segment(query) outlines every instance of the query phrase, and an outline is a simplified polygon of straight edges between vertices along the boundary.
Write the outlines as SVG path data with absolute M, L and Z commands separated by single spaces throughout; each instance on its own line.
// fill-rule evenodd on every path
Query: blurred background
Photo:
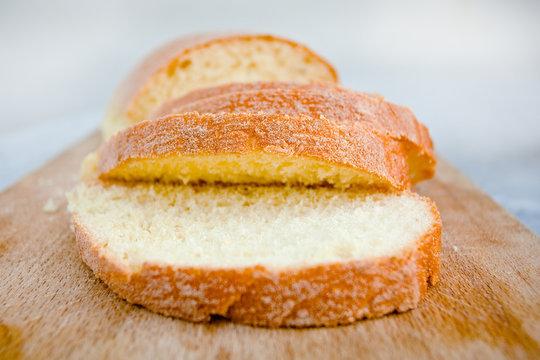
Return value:
M 378 92 L 391 101 L 412 107 L 419 119 L 429 127 L 438 152 L 453 163 L 500 203 L 536 232 L 540 230 L 540 1 L 467 1 L 339 1 L 245 0 L 135 1 L 1 0 L 0 9 L 0 191 L 6 188 L 97 128 L 102 118 L 106 104 L 116 85 L 145 54 L 167 41 L 184 34 L 217 30 L 247 30 L 277 34 L 305 43 L 336 66 L 344 85 L 358 90 Z

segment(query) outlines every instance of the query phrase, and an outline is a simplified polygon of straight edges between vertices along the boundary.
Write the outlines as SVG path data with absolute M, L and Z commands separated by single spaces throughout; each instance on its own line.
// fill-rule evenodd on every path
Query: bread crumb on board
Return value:
M 56 204 L 52 198 L 49 198 L 45 204 L 43 208 L 43 211 L 47 213 L 52 213 L 57 211 L 58 209 L 58 204 Z

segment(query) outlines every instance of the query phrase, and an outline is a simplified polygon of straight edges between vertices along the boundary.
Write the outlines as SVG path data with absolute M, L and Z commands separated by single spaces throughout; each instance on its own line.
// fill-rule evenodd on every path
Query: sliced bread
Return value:
M 84 261 L 120 297 L 158 312 L 194 321 L 209 321 L 214 314 L 251 325 L 300 327 L 345 324 L 363 318 L 414 308 L 423 296 L 428 285 L 436 282 L 439 276 L 439 259 L 441 220 L 433 202 L 407 191 L 399 193 L 342 190 L 323 187 L 171 185 L 155 183 L 119 184 L 94 181 L 81 184 L 68 196 L 78 247 Z
M 210 114 L 184 113 L 160 118 L 140 123 L 120 131 L 101 146 L 97 169 L 97 176 L 103 180 L 156 181 L 183 183 L 196 183 L 202 181 L 209 183 L 253 183 L 266 184 L 281 183 L 311 185 L 330 184 L 338 187 L 361 186 L 371 186 L 401 190 L 410 188 L 406 154 L 402 144 L 368 126 L 356 123 L 338 123 L 321 118 L 312 118 L 302 115 L 282 115 L 258 113 L 228 113 Z
M 386 133 L 393 138 L 404 143 L 407 150 L 412 184 L 431 178 L 434 174 L 436 161 L 434 155 L 433 144 L 426 127 L 417 121 L 411 110 L 405 107 L 387 102 L 382 96 L 356 92 L 331 84 L 316 83 L 312 84 L 303 84 L 288 82 L 257 82 L 259 83 L 230 84 L 199 90 L 174 100 L 169 100 L 149 117 L 154 118 L 169 114 L 197 111 L 201 113 L 255 113 L 259 112 L 292 115 L 302 114 L 316 118 L 323 117 L 340 123 L 355 122 L 371 126 Z
M 149 113 L 168 99 L 175 98 L 195 89 L 231 82 L 268 81 L 292 81 L 305 82 L 313 80 L 329 82 L 337 82 L 337 75 L 331 65 L 306 47 L 292 41 L 268 35 L 232 35 L 214 34 L 185 37 L 166 45 L 152 53 L 135 69 L 131 72 L 121 84 L 112 99 L 102 128 L 104 137 L 108 138 L 118 130 L 146 119 Z

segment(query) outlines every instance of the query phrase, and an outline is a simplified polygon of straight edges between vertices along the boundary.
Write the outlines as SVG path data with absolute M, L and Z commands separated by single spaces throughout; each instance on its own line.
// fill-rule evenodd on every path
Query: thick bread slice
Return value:
M 309 84 L 269 82 L 265 83 L 260 82 L 252 84 L 230 84 L 196 91 L 174 100 L 169 100 L 149 118 L 154 118 L 169 114 L 197 111 L 201 113 L 216 113 L 223 112 L 254 113 L 258 112 L 293 115 L 302 114 L 317 118 L 322 117 L 339 122 L 358 122 L 375 127 L 397 140 L 403 142 L 408 151 L 408 161 L 413 184 L 434 176 L 436 162 L 432 142 L 426 127 L 418 122 L 410 109 L 387 102 L 382 96 L 356 92 L 331 84 Z
M 158 312 L 194 321 L 209 321 L 213 315 L 220 315 L 242 323 L 267 326 L 290 326 L 299 327 L 344 324 L 360 319 L 414 308 L 424 295 L 429 284 L 438 281 L 441 221 L 435 206 L 430 200 L 409 192 L 394 193 L 343 191 L 337 189 L 269 186 L 183 186 L 144 183 L 125 185 L 95 181 L 79 185 L 68 197 L 78 247 L 84 262 L 120 297 Z
M 168 44 L 149 55 L 139 66 L 130 73 L 117 90 L 110 104 L 102 129 L 105 138 L 109 137 L 120 129 L 146 119 L 148 114 L 166 100 L 178 97 L 192 90 L 218 84 L 233 82 L 244 82 L 264 80 L 269 81 L 291 81 L 306 82 L 312 80 L 331 82 L 337 82 L 337 75 L 331 65 L 306 47 L 292 41 L 268 35 L 233 35 L 214 34 L 185 37 Z
M 383 188 L 404 189 L 410 188 L 406 156 L 402 144 L 368 126 L 352 123 L 339 124 L 325 119 L 283 115 L 228 113 L 212 114 L 184 113 L 165 117 L 137 124 L 121 131 L 105 142 L 100 150 L 97 176 L 105 180 L 131 180 L 195 183 L 202 181 L 209 183 L 255 183 L 264 184 L 281 183 L 310 185 L 329 184 L 339 187 L 360 186 L 374 186 Z

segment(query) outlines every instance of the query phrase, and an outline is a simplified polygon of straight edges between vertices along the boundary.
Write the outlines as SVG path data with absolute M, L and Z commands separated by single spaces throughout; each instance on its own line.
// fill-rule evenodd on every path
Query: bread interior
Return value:
M 409 192 L 391 193 L 372 191 L 349 191 L 323 187 L 261 186 L 240 185 L 232 186 L 201 185 L 195 186 L 137 183 L 122 184 L 95 181 L 81 184 L 68 196 L 70 211 L 94 232 L 96 246 L 105 248 L 123 262 L 136 269 L 146 262 L 186 267 L 190 266 L 224 268 L 261 265 L 279 271 L 286 269 L 396 255 L 408 247 L 414 248 L 423 235 L 429 231 L 435 219 L 429 202 Z
M 341 188 L 360 186 L 367 187 L 371 186 L 383 188 L 389 187 L 387 182 L 374 175 L 358 169 L 341 164 L 335 164 L 307 157 L 294 157 L 263 153 L 251 153 L 249 154 L 226 154 L 171 156 L 155 159 L 129 159 L 100 176 L 104 179 L 109 179 L 129 181 L 156 181 L 186 184 L 202 182 L 211 183 L 243 183 L 272 184 L 276 183 L 287 184 L 318 185 L 326 184 Z

